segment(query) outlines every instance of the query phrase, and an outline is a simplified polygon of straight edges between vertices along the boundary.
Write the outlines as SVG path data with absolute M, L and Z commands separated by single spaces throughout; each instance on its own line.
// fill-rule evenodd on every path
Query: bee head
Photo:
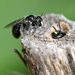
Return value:
M 34 25 L 38 26 L 42 26 L 43 24 L 42 20 L 43 22 L 43 20 L 41 16 L 43 15 L 40 16 L 37 16 L 35 17 L 33 22 L 32 25 L 32 26 L 36 26 Z
M 52 38 L 57 39 L 61 38 L 67 34 L 65 32 L 64 34 L 61 30 L 60 23 L 59 26 L 60 30 L 57 30 L 54 26 L 52 27 L 56 30 L 52 32 Z

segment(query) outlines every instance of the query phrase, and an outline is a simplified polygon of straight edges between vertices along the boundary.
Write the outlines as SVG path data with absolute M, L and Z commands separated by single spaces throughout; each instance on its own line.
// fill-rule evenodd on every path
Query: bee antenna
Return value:
M 53 26 L 52 26 L 55 30 L 56 31 L 57 31 L 55 27 Z
M 42 13 L 41 15 L 42 17 L 44 13 Z
M 59 28 L 61 32 L 61 27 L 59 22 Z

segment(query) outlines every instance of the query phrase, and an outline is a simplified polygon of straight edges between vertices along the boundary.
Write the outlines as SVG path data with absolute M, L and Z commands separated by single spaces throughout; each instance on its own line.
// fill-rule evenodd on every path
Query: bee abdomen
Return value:
M 17 24 L 18 25 L 13 26 L 12 31 L 12 33 L 15 38 L 19 38 L 20 36 L 20 30 L 19 32 L 21 25 Z

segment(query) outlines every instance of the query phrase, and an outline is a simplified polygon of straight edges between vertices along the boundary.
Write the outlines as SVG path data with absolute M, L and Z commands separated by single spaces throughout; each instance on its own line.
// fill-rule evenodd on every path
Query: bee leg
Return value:
M 19 57 L 26 67 L 26 62 L 19 52 L 18 51 L 18 50 L 13 48 L 14 51 Z

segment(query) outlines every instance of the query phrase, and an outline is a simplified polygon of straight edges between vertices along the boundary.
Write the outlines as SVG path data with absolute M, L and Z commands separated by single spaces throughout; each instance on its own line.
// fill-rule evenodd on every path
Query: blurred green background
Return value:
M 13 28 L 4 29 L 3 27 L 13 21 L 21 18 L 24 16 L 31 14 L 40 15 L 43 13 L 44 13 L 44 15 L 49 13 L 62 14 L 67 18 L 71 20 L 74 20 L 75 22 L 75 1 L 73 0 L 0 0 L 0 75 L 8 75 L 8 72 L 16 71 L 17 72 L 23 73 L 27 75 L 29 75 L 29 74 L 26 67 L 24 65 L 19 58 L 14 52 L 12 49 L 13 48 L 15 48 L 19 50 L 19 51 L 22 55 L 23 56 L 22 52 L 21 51 L 22 49 L 20 40 L 21 36 L 19 39 L 15 39 L 12 35 L 11 30 Z

